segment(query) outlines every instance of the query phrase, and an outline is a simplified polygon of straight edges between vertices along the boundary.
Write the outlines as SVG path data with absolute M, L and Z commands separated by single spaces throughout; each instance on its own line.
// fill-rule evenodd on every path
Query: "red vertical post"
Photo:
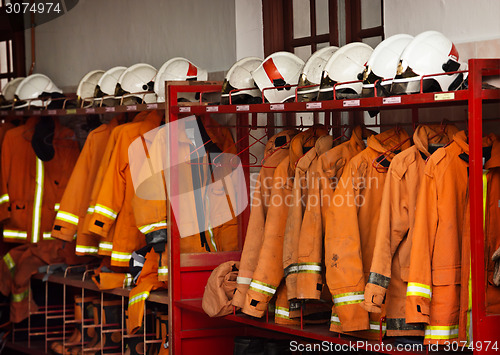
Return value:
M 470 60 L 469 63 L 469 116 L 469 185 L 470 207 L 471 264 L 472 290 L 472 307 L 473 341 L 488 340 L 488 330 L 484 329 L 485 305 L 485 291 L 484 246 L 483 215 L 482 160 L 482 108 L 481 87 L 482 75 L 480 70 L 481 66 L 480 61 Z
M 181 319 L 181 309 L 174 303 L 181 299 L 181 276 L 180 253 L 180 243 L 178 230 L 170 204 L 169 198 L 167 196 L 167 212 L 169 256 L 169 285 L 168 289 L 169 297 L 169 346 L 172 354 L 181 354 L 181 332 L 182 328 Z M 171 106 L 177 105 L 177 87 L 174 85 L 169 85 L 165 83 L 166 87 L 165 92 L 167 93 L 165 107 L 165 122 L 168 124 L 177 120 L 179 117 L 170 110 Z M 170 169 L 169 179 L 166 183 L 171 192 L 169 195 L 174 196 L 178 195 L 172 189 L 177 188 L 178 177 L 174 169 Z M 164 154 L 169 154 L 171 167 L 177 165 L 178 151 L 176 144 L 168 144 L 169 150 Z M 177 138 L 172 135 L 171 129 L 166 131 L 167 136 L 167 141 L 175 141 Z

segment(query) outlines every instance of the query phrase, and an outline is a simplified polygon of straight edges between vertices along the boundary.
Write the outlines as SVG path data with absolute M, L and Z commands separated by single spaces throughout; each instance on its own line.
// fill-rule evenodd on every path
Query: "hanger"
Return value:
M 430 137 L 428 137 L 428 139 L 429 141 L 434 138 L 438 136 L 442 136 L 442 135 L 446 134 L 446 128 L 448 124 L 448 121 L 445 119 L 444 118 L 441 122 L 440 129 L 439 131 Z
M 376 171 L 382 173 L 387 171 L 388 167 L 383 166 L 382 167 L 381 162 L 385 160 L 387 156 L 393 153 L 407 142 L 411 140 L 411 137 L 406 138 L 406 139 L 391 147 L 381 154 L 375 158 L 372 162 L 372 166 L 374 167 Z M 395 136 L 401 132 L 401 127 L 398 125 L 394 134 L 381 141 L 381 143 L 386 141 L 390 138 L 394 137 Z

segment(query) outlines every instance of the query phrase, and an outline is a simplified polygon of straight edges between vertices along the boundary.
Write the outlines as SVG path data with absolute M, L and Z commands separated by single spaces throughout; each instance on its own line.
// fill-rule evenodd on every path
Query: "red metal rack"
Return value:
M 343 111 L 411 109 L 413 125 L 419 124 L 418 112 L 420 108 L 458 106 L 468 106 L 468 122 L 470 153 L 470 184 L 472 288 L 473 335 L 474 341 L 500 341 L 500 315 L 487 315 L 485 305 L 486 285 L 484 247 L 482 189 L 482 105 L 486 102 L 500 102 L 500 89 L 482 89 L 483 77 L 500 74 L 500 59 L 470 59 L 469 64 L 469 87 L 465 90 L 441 93 L 422 93 L 401 96 L 364 98 L 347 100 L 334 100 L 319 102 L 297 102 L 273 104 L 266 103 L 247 105 L 223 105 L 197 104 L 186 106 L 177 104 L 177 93 L 182 92 L 217 92 L 221 90 L 221 84 L 206 85 L 202 83 L 166 83 L 167 102 L 165 107 L 167 123 L 188 115 L 231 114 L 235 116 L 233 123 L 237 133 L 238 151 L 242 151 L 248 144 L 244 137 L 245 129 L 257 127 L 256 113 L 272 113 L 327 112 L 325 123 L 329 128 L 335 128 L 333 113 Z M 357 340 L 350 337 L 340 335 L 328 331 L 328 326 L 303 327 L 283 326 L 238 314 L 215 319 L 207 317 L 200 306 L 206 282 L 212 270 L 222 262 L 240 259 L 240 252 L 193 254 L 180 254 L 180 237 L 169 205 L 169 249 L 170 255 L 169 278 L 170 350 L 175 354 L 191 354 L 203 349 L 206 354 L 231 354 L 234 335 L 258 335 L 272 337 L 287 337 L 304 341 L 317 342 L 326 341 L 339 344 Z M 249 212 L 249 207 L 239 217 L 239 234 L 243 243 Z M 248 167 L 248 150 L 240 156 L 244 167 Z M 175 190 L 176 176 L 171 176 L 170 187 Z M 171 160 L 175 160 L 176 152 L 174 147 L 170 153 Z M 385 353 L 396 353 L 396 351 L 381 349 Z M 250 169 L 244 168 L 247 179 Z

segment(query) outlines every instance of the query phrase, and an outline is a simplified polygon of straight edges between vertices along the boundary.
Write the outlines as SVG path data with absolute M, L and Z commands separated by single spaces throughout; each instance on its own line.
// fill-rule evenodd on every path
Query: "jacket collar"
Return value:
M 376 135 L 369 136 L 367 141 L 369 149 L 371 149 L 373 158 L 378 160 L 381 165 L 387 167 L 394 156 L 400 151 L 409 148 L 411 145 L 408 134 L 405 130 L 394 128 Z M 398 147 L 395 150 L 394 147 Z
M 293 173 L 295 170 L 298 161 L 308 153 L 315 145 L 317 140 L 320 136 L 327 135 L 328 131 L 324 128 L 320 127 L 312 127 L 299 133 L 291 140 L 289 152 L 289 167 Z M 315 154 L 314 152 L 310 154 Z
M 485 163 L 484 169 L 488 169 L 500 167 L 500 143 L 497 138 L 494 134 L 490 134 L 482 138 L 482 144 L 483 148 L 487 147 L 491 147 L 491 156 Z M 461 158 L 468 163 L 469 161 L 469 148 L 468 139 L 467 135 L 465 131 L 460 131 L 454 136 L 454 140 L 463 152 L 460 155 Z
M 459 131 L 454 125 L 446 125 L 444 128 L 444 134 L 439 134 L 443 127 L 440 125 L 419 125 L 416 129 L 413 136 L 413 140 L 416 147 L 427 159 L 432 153 L 429 152 L 429 144 L 447 144 L 453 140 L 453 136 Z
M 357 126 L 353 129 L 349 143 L 353 148 L 358 147 L 362 148 L 360 149 L 365 149 L 366 147 L 365 143 L 364 143 L 363 139 L 367 139 L 372 136 L 377 134 L 373 131 L 366 128 L 362 126 Z

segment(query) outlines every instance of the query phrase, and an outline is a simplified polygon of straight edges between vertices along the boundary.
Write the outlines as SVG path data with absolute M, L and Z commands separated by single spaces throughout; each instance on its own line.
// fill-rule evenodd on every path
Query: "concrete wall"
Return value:
M 82 76 L 93 69 L 101 69 L 105 70 L 117 65 L 129 66 L 139 62 L 146 62 L 158 68 L 167 60 L 176 56 L 186 57 L 195 64 L 211 72 L 226 71 L 236 60 L 235 0 L 212 0 L 208 1 L 190 0 L 149 0 L 145 1 L 127 0 L 80 0 L 76 7 L 63 16 L 36 27 L 36 63 L 35 72 L 47 74 L 59 86 L 67 91 L 74 90 Z M 31 65 L 30 32 L 26 30 L 27 67 Z

